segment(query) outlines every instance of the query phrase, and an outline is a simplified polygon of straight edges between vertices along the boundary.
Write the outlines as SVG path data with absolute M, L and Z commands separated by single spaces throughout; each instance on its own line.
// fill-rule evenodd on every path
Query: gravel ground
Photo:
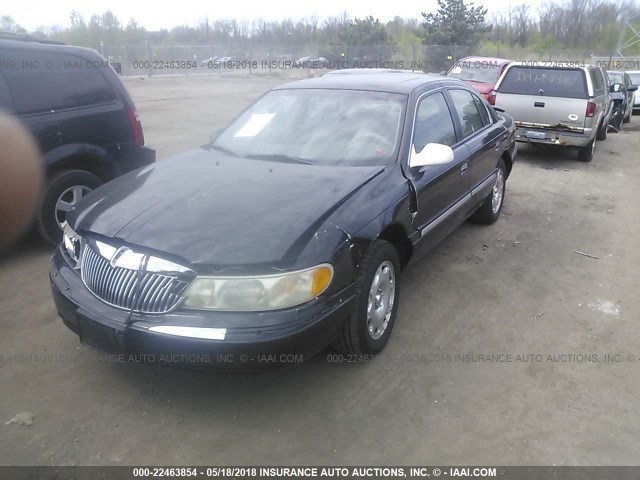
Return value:
M 60 323 L 49 293 L 48 266 L 51 248 L 30 235 L 0 262 L 0 386 L 0 464 L 37 465 L 224 464 L 380 464 L 637 465 L 638 399 L 640 395 L 639 300 L 640 228 L 638 223 L 640 116 L 621 132 L 599 143 L 591 164 L 578 163 L 575 150 L 522 147 L 508 186 L 503 215 L 493 227 L 465 224 L 432 251 L 416 259 L 402 276 L 399 314 L 392 338 L 384 352 L 368 363 L 335 363 L 330 349 L 300 367 L 258 376 L 206 374 L 151 365 L 107 363 Z M 279 80 L 191 76 L 124 80 L 138 105 L 148 144 L 157 148 L 159 159 L 205 143 L 212 129 L 223 125 L 257 96 L 277 84 Z M 25 411 L 33 415 L 32 425 L 4 424 Z

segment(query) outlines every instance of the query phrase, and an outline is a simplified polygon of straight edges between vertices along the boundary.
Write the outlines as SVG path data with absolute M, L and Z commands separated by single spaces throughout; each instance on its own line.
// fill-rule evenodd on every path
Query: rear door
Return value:
M 467 174 L 470 188 L 473 189 L 493 173 L 496 169 L 501 140 L 501 136 L 506 133 L 503 127 L 494 123 L 484 103 L 476 94 L 460 88 L 449 88 L 448 92 L 458 119 L 462 140 L 466 145 L 469 151 L 468 170 Z
M 495 105 L 513 117 L 518 127 L 527 125 L 557 129 L 568 128 L 580 131 L 584 130 L 587 105 L 589 99 L 588 86 L 584 71 L 581 69 L 542 67 L 519 65 L 511 65 L 506 72 L 496 87 Z

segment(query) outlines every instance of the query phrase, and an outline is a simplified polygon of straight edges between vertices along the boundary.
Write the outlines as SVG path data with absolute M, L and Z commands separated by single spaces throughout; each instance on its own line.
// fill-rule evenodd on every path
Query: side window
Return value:
M 422 99 L 418 105 L 414 130 L 414 145 L 418 153 L 429 143 L 439 143 L 451 146 L 456 142 L 456 138 L 454 124 L 448 106 L 442 93 L 437 92 Z
M 596 95 L 604 93 L 604 80 L 600 71 L 596 69 L 589 69 L 590 73 L 592 82 L 594 86 L 594 91 Z
M 449 92 L 462 127 L 464 137 L 468 136 L 483 128 L 484 126 L 483 120 L 478 110 L 472 94 L 465 90 L 451 89 Z
M 474 101 L 481 117 L 483 122 L 484 126 L 486 126 L 492 123 L 490 118 L 489 113 L 483 101 L 476 95 L 472 95 Z
M 115 100 L 113 92 L 100 70 L 109 67 L 89 63 L 77 57 L 63 54 L 26 51 L 14 51 L 8 54 L 15 62 L 16 68 L 4 70 L 3 76 L 14 103 L 16 113 L 25 114 L 67 109 L 109 103 Z

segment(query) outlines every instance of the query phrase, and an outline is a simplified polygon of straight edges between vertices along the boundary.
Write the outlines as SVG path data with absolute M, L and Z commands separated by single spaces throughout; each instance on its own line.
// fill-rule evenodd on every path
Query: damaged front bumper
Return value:
M 137 361 L 162 363 L 175 366 L 213 370 L 236 371 L 255 371 L 281 368 L 301 363 L 320 351 L 332 341 L 348 315 L 355 296 L 355 286 L 351 285 L 336 294 L 326 298 L 319 298 L 299 307 L 267 312 L 222 312 L 183 310 L 178 309 L 165 314 L 147 315 L 115 308 L 96 298 L 86 287 L 77 271 L 70 267 L 62 250 L 58 248 L 52 259 L 50 274 L 51 289 L 57 310 L 65 325 L 78 335 L 82 343 L 108 355 L 118 361 Z

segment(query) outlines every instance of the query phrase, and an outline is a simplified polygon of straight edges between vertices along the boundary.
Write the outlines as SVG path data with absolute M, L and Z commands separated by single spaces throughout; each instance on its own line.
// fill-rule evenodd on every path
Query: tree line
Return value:
M 346 14 L 321 19 L 316 17 L 275 21 L 253 20 L 215 19 L 203 18 L 194 25 L 183 25 L 156 31 L 148 31 L 132 18 L 125 25 L 110 11 L 94 15 L 87 20 L 75 11 L 71 13 L 69 27 L 41 27 L 29 33 L 9 16 L 0 17 L 0 31 L 29 34 L 35 37 L 99 49 L 101 45 L 209 45 L 232 46 L 237 51 L 267 49 L 273 46 L 305 48 L 311 54 L 328 56 L 339 50 L 341 45 L 348 45 L 355 56 L 388 57 L 395 51 L 418 45 L 471 46 L 491 46 L 539 50 L 579 48 L 608 52 L 616 47 L 625 18 L 640 17 L 640 7 L 632 0 L 568 0 L 546 3 L 536 9 L 525 3 L 510 8 L 505 12 L 489 15 L 486 8 L 464 0 L 438 0 L 438 9 L 432 13 L 421 13 L 421 20 L 396 17 L 385 24 L 372 16 L 361 19 L 349 18 Z

